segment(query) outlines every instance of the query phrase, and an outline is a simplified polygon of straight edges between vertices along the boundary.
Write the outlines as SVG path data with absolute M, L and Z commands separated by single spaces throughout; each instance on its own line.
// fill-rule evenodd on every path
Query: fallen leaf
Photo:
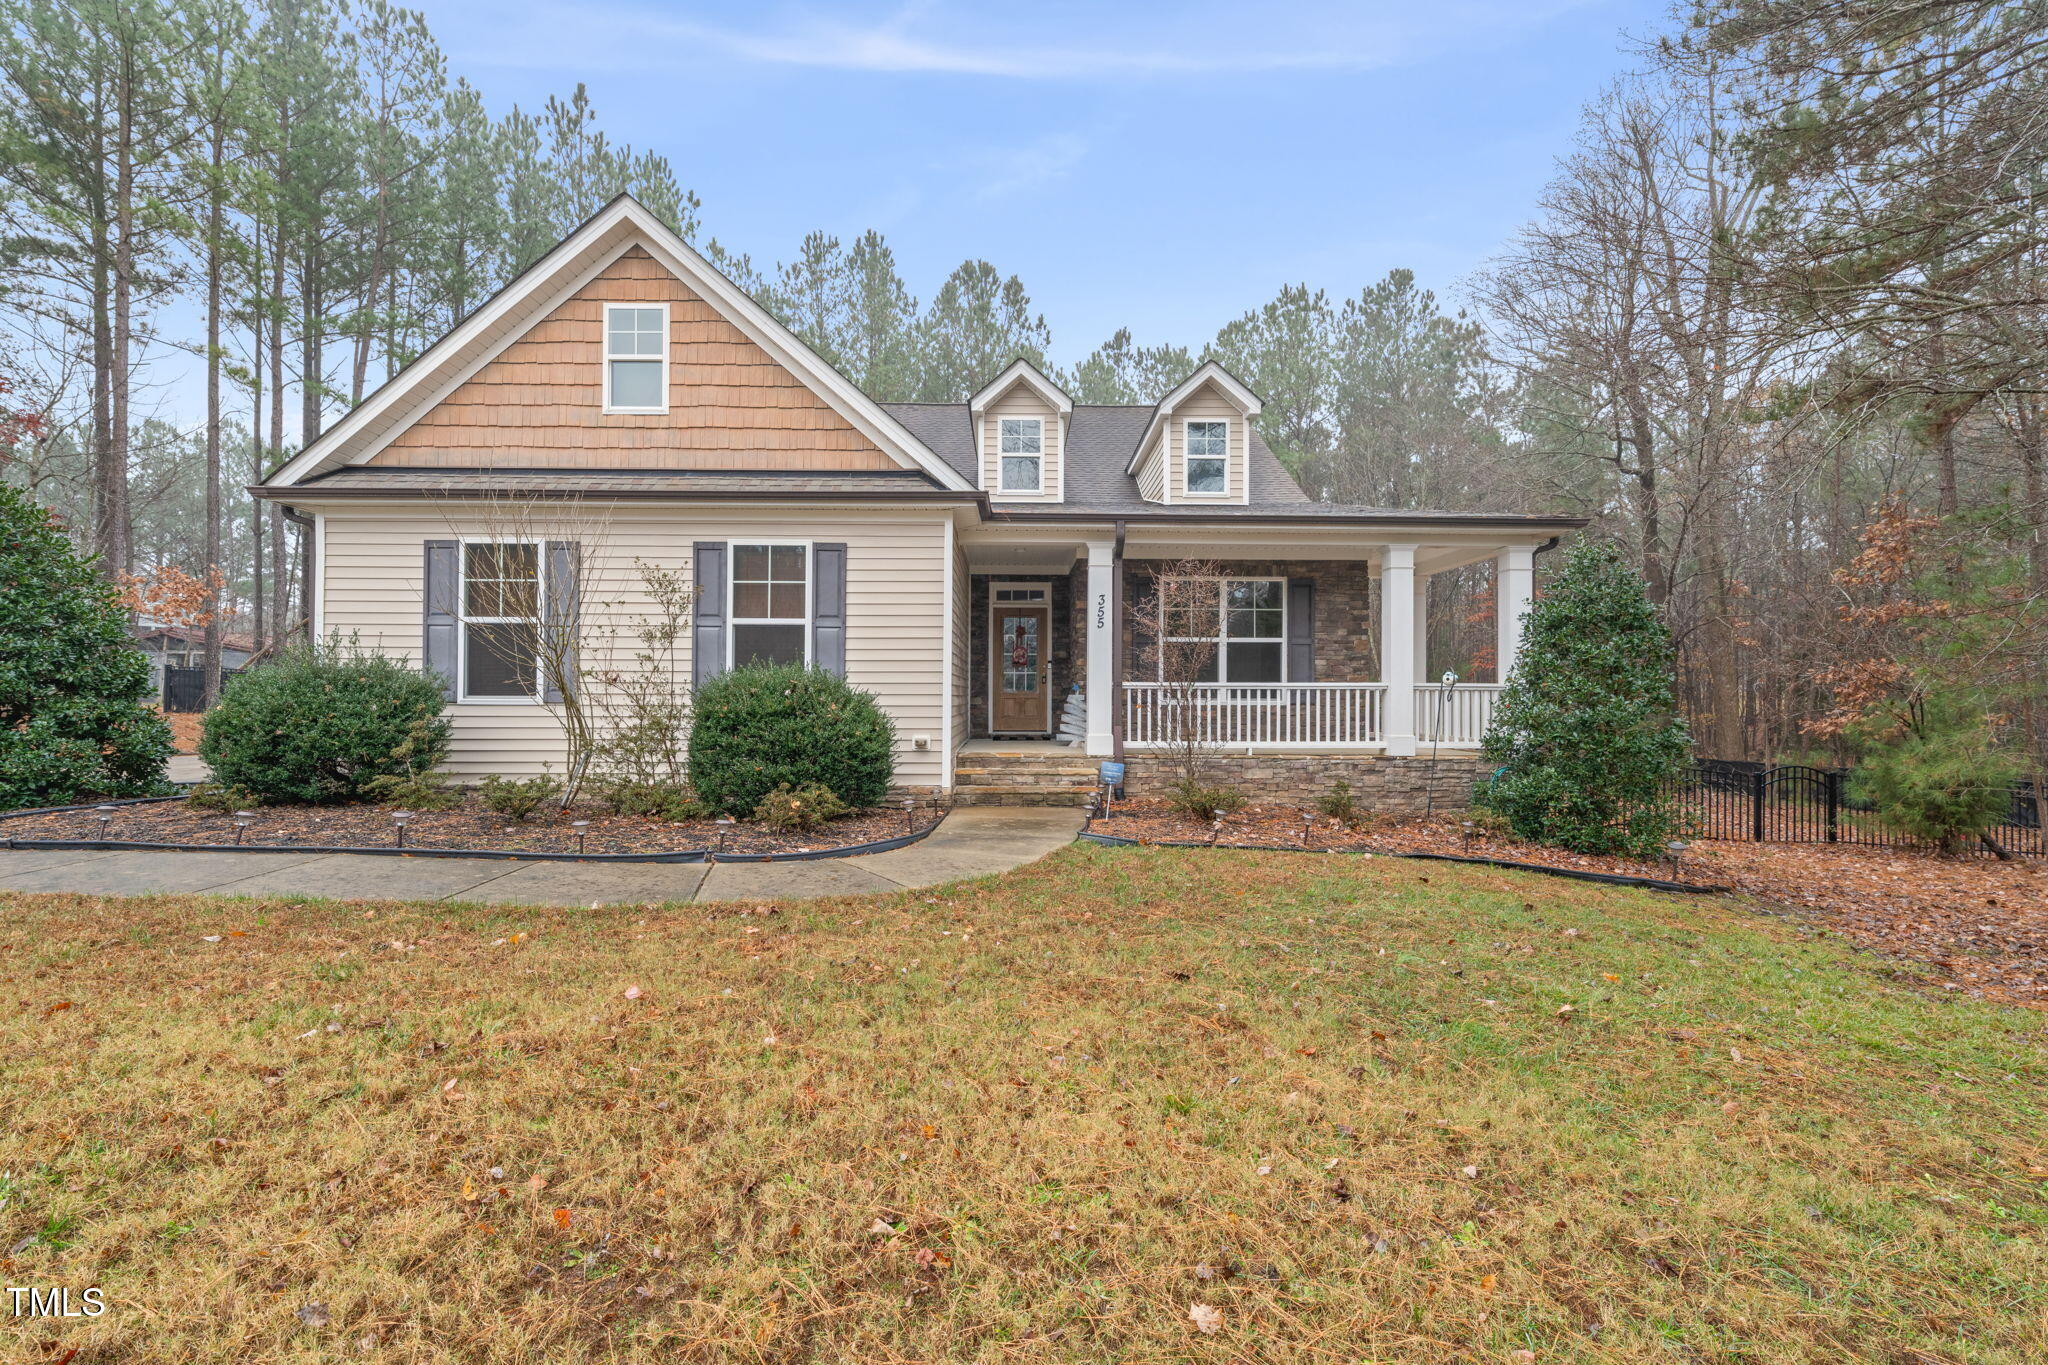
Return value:
M 1197 1303 L 1190 1306 L 1189 1316 L 1195 1327 L 1205 1334 L 1214 1334 L 1221 1331 L 1223 1326 L 1223 1315 L 1219 1309 L 1210 1305 Z
M 323 1302 L 313 1301 L 305 1304 L 296 1311 L 296 1316 L 301 1323 L 309 1327 L 325 1327 L 331 1320 L 327 1306 Z
M 627 1000 L 638 1000 L 643 994 L 642 990 L 639 986 L 635 985 L 625 989 L 624 996 Z
M 553 1220 L 558 1229 L 567 1230 L 571 1227 L 573 1219 L 572 1209 L 564 1208 L 555 1208 L 552 1215 Z

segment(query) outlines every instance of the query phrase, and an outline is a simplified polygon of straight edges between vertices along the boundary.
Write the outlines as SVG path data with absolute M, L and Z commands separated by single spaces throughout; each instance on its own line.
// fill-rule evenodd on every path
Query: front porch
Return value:
M 1218 754 L 1405 756 L 1474 751 L 1489 726 L 1503 668 L 1512 666 L 1531 593 L 1534 554 L 1549 538 L 1524 531 L 1506 545 L 1498 534 L 1464 531 L 1429 539 L 1371 539 L 1354 528 L 1311 524 L 1273 528 L 1122 526 L 1094 536 L 1039 525 L 983 527 L 963 538 L 968 654 L 965 739 L 970 746 L 1065 739 L 1064 750 L 1096 759 L 1160 752 L 1190 738 Z M 1132 615 L 1151 608 L 1153 578 L 1173 564 L 1198 557 L 1218 566 L 1226 599 L 1234 591 L 1258 611 L 1218 606 L 1216 681 L 1189 684 L 1162 679 L 1142 648 Z M 1440 681 L 1442 667 L 1463 675 L 1449 686 Z

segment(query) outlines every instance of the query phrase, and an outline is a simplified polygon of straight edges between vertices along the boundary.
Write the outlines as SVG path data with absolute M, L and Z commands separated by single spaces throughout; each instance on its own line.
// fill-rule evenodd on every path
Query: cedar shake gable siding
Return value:
M 370 466 L 429 468 L 550 468 L 896 471 L 896 463 L 640 246 L 633 246 L 421 416 L 367 462 Z M 606 303 L 666 304 L 669 311 L 668 412 L 630 415 L 603 411 L 604 307 Z

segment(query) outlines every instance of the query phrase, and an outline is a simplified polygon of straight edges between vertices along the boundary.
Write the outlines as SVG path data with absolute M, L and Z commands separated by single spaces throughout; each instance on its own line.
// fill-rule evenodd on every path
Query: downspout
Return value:
M 1117 763 L 1125 760 L 1124 700 L 1121 689 L 1123 679 L 1124 645 L 1123 563 L 1127 524 L 1121 518 L 1115 522 L 1115 533 L 1112 560 L 1111 664 L 1112 756 Z

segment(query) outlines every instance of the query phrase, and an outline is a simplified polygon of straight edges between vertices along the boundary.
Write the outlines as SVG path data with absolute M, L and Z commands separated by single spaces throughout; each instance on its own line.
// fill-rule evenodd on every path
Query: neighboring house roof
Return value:
M 135 637 L 138 642 L 153 642 L 192 646 L 204 645 L 205 628 L 166 624 L 162 625 L 139 625 L 135 627 Z M 253 638 L 246 634 L 224 633 L 220 641 L 222 649 L 248 653 L 254 650 Z
M 1040 505 L 1004 504 L 1003 513 L 1022 517 L 1082 513 L 1112 514 L 1173 512 L 1206 515 L 1225 510 L 1236 515 L 1339 510 L 1328 504 L 1314 504 L 1283 468 L 1255 430 L 1250 433 L 1250 502 L 1228 506 L 1171 507 L 1143 499 L 1127 467 L 1155 414 L 1154 405 L 1108 406 L 1075 404 L 1069 420 L 1065 450 L 1066 474 L 1065 501 Z M 978 476 L 978 458 L 969 404 L 884 404 L 887 410 L 954 469 L 970 479 Z

